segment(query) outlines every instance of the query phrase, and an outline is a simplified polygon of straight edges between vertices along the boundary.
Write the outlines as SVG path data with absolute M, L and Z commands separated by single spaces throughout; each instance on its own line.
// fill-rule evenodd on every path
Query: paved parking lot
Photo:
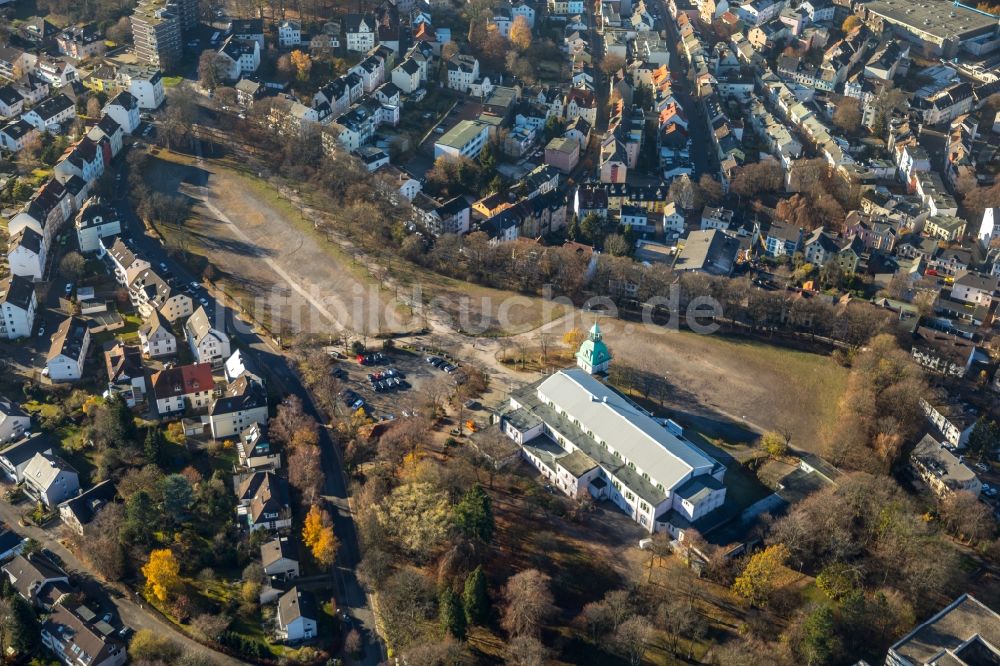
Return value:
M 385 358 L 381 363 L 362 365 L 353 357 L 342 360 L 338 365 L 347 375 L 341 379 L 345 390 L 353 391 L 365 401 L 372 419 L 380 420 L 390 416 L 398 418 L 423 406 L 434 391 L 441 391 L 452 386 L 457 373 L 450 374 L 427 363 L 424 358 L 431 353 L 422 355 L 404 350 L 383 351 Z M 399 379 L 399 385 L 376 391 L 368 376 L 380 373 L 383 377 L 392 370 L 390 379 Z

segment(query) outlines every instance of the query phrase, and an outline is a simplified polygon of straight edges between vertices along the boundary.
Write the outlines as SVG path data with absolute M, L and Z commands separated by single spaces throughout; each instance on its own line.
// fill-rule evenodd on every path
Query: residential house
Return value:
M 7 47 L 0 47 L 0 76 L 13 81 L 17 81 L 34 70 L 37 60 L 37 56 L 25 50 L 9 46 Z
M 574 139 L 563 136 L 553 138 L 545 147 L 545 163 L 554 167 L 567 174 L 574 170 L 579 160 L 580 150 L 580 145 L 578 141 Z
M 160 416 L 184 411 L 186 407 L 197 410 L 209 408 L 215 388 L 211 364 L 205 363 L 169 367 L 152 374 L 150 381 L 157 411 Z
M 32 280 L 41 280 L 44 273 L 47 259 L 47 248 L 44 243 L 42 236 L 31 227 L 26 226 L 19 231 L 10 238 L 7 253 L 8 265 L 12 275 L 28 278 Z
M 100 252 L 102 248 L 101 239 L 121 234 L 122 228 L 120 217 L 116 208 L 100 197 L 90 197 L 80 210 L 75 219 L 75 226 L 80 250 L 85 253 Z
M 145 371 L 141 349 L 138 345 L 128 345 L 118 339 L 105 344 L 104 355 L 105 365 L 108 377 L 108 385 L 107 394 L 114 393 L 121 397 L 129 407 L 133 407 L 141 401 L 146 389 Z
M 26 431 L 29 431 L 31 426 L 31 418 L 29 414 L 23 410 L 16 404 L 4 397 L 0 396 L 0 442 L 7 443 L 20 439 Z
M 34 457 L 30 460 L 23 473 L 23 483 L 22 487 L 25 493 L 51 510 L 55 509 L 61 503 L 77 495 L 80 491 L 79 476 L 76 470 L 66 462 L 57 456 L 36 453 Z
M 74 146 L 68 149 L 61 159 L 56 165 L 54 171 L 55 178 L 62 183 L 66 183 L 75 176 L 80 178 L 85 183 L 92 183 L 103 174 L 105 168 L 110 159 L 110 155 L 106 156 L 102 148 L 86 136 Z
M 932 237 L 948 242 L 952 242 L 960 239 L 964 234 L 967 223 L 964 219 L 951 215 L 932 215 L 925 220 L 923 229 L 926 234 Z
M 302 42 L 301 25 L 297 20 L 284 19 L 278 25 L 278 43 L 280 48 L 291 48 L 300 46 Z
M 774 257 L 791 256 L 801 250 L 804 236 L 804 230 L 783 222 L 774 221 L 767 234 L 765 242 L 766 253 Z
M 148 319 L 154 311 L 159 311 L 169 321 L 173 322 L 179 319 L 190 316 L 193 312 L 193 305 L 191 297 L 177 290 L 170 285 L 151 269 L 147 267 L 134 270 L 127 274 L 127 283 L 131 300 L 141 316 Z
M 34 606 L 44 608 L 48 605 L 45 600 L 56 596 L 60 593 L 52 594 L 53 589 L 65 593 L 70 591 L 68 574 L 41 553 L 30 553 L 26 555 L 19 555 L 0 568 L 19 595 Z
M 975 357 L 976 345 L 972 342 L 963 338 L 926 327 L 920 326 L 915 330 L 911 347 L 911 355 L 918 364 L 933 372 L 950 376 L 964 377 L 970 368 Z
M 230 356 L 231 352 L 229 339 L 224 331 L 213 326 L 205 307 L 199 307 L 188 319 L 185 325 L 185 334 L 196 363 L 210 363 L 217 366 Z
M 563 105 L 566 121 L 569 122 L 581 117 L 592 127 L 596 126 L 597 118 L 597 97 L 593 91 L 580 88 L 572 88 L 566 94 Z
M 56 603 L 41 627 L 41 639 L 43 644 L 62 661 L 71 666 L 123 666 L 128 659 L 125 644 L 113 633 L 109 634 L 94 623 L 95 613 L 84 605 L 72 610 L 62 603 Z
M 81 379 L 86 358 L 91 338 L 88 322 L 75 316 L 71 316 L 61 323 L 52 337 L 51 344 L 46 359 L 46 367 L 49 379 L 54 382 L 75 381 Z
M 52 58 L 44 54 L 38 57 L 34 72 L 38 77 L 55 87 L 62 87 L 74 82 L 78 82 L 78 72 L 75 66 L 66 59 L 58 58 Z
M 266 432 L 266 427 L 260 423 L 254 423 L 242 431 L 236 445 L 240 467 L 257 471 L 270 469 L 275 470 L 281 467 L 281 455 L 273 450 Z
M 236 19 L 231 22 L 230 29 L 230 37 L 242 41 L 253 41 L 258 44 L 258 48 L 262 50 L 266 47 L 263 19 Z
M 300 571 L 297 550 L 292 540 L 288 537 L 276 537 L 264 543 L 260 546 L 261 560 L 265 575 L 272 580 L 289 581 L 299 577 Z
M 277 637 L 284 642 L 292 644 L 310 640 L 317 636 L 318 626 L 318 616 L 316 600 L 311 592 L 301 590 L 297 587 L 293 587 L 279 598 L 277 610 Z
M 117 492 L 116 488 L 111 480 L 105 480 L 59 505 L 59 510 L 61 521 L 82 538 L 85 534 L 86 528 L 94 519 L 102 508 L 108 504 L 114 502 Z
M 109 248 L 102 238 L 101 245 L 105 248 L 104 255 L 112 265 L 116 280 L 121 287 L 129 287 L 129 275 L 149 268 L 150 264 L 132 251 L 121 237 L 114 239 Z
M 134 95 L 127 91 L 122 91 L 106 104 L 102 111 L 103 114 L 111 116 L 122 128 L 125 133 L 132 134 L 137 129 L 140 123 L 140 110 L 139 101 Z
M 69 56 L 77 60 L 83 60 L 104 54 L 106 48 L 103 34 L 96 24 L 92 23 L 87 25 L 70 27 L 60 32 L 56 37 L 56 43 L 61 54 Z
M 0 337 L 9 340 L 14 340 L 31 335 L 31 330 L 35 323 L 35 310 L 38 306 L 38 299 L 35 293 L 35 286 L 31 279 L 18 275 L 12 275 L 5 280 L 0 280 Z
M 981 488 L 981 484 L 974 471 L 965 464 L 962 459 L 951 452 L 928 434 L 919 441 L 911 454 L 910 460 L 912 468 L 938 496 L 943 497 L 954 492 L 969 492 L 978 497 Z
M 24 107 L 24 97 L 12 85 L 5 85 L 0 88 L 0 115 L 9 118 L 20 115 Z
M 969 436 L 975 424 L 974 420 L 963 404 L 954 401 L 937 399 L 932 397 L 930 401 L 921 397 L 920 402 L 921 409 L 928 420 L 943 436 L 948 445 L 959 449 L 965 448 Z
M 996 295 L 998 284 L 998 278 L 971 271 L 965 271 L 954 280 L 951 291 L 951 298 L 965 303 L 984 306 L 989 309 Z
M 141 110 L 155 110 L 161 106 L 165 98 L 165 92 L 163 84 L 161 71 L 155 67 L 139 64 L 120 65 L 116 72 L 116 82 L 124 89 L 128 90 L 138 101 Z
M 465 54 L 456 54 L 449 59 L 446 65 L 447 71 L 447 84 L 449 88 L 460 92 L 467 93 L 470 87 L 480 78 L 479 71 L 479 62 L 474 56 Z
M 177 341 L 169 322 L 158 310 L 154 310 L 138 331 L 141 352 L 145 357 L 154 358 L 173 355 L 177 350 Z
M 74 118 L 76 114 L 75 103 L 67 95 L 60 93 L 45 100 L 24 113 L 21 118 L 41 132 L 49 132 L 58 134 L 62 124 Z
M 21 150 L 39 136 L 39 130 L 32 124 L 22 118 L 7 123 L 0 130 L 0 144 L 4 148 L 15 153 Z
M 105 115 L 97 124 L 89 130 L 86 136 L 96 144 L 103 146 L 105 137 L 110 144 L 110 158 L 105 157 L 105 166 L 106 168 L 111 159 L 120 153 L 123 146 L 125 131 L 121 124 L 109 115 Z M 80 207 L 87 195 L 84 195 L 77 207 Z M 89 183 L 87 186 L 89 191 Z
M 212 401 L 208 411 L 209 426 L 214 439 L 223 439 L 236 436 L 254 424 L 266 424 L 268 417 L 268 407 L 267 394 L 262 384 L 251 376 L 243 375 L 230 383 L 219 397 Z
M 232 81 L 237 81 L 242 75 L 255 73 L 260 66 L 261 58 L 260 51 L 261 47 L 256 40 L 238 39 L 231 35 L 223 44 L 218 52 L 225 64 L 223 70 L 225 77 Z
M 20 483 L 23 479 L 25 469 L 36 454 L 40 453 L 51 456 L 53 449 L 52 439 L 48 435 L 36 434 L 25 438 L 0 450 L 0 468 L 11 482 Z
M 375 47 L 377 39 L 377 22 L 374 16 L 367 14 L 347 14 L 343 20 L 346 49 L 349 51 L 366 53 Z
M 256 100 L 260 98 L 265 89 L 264 84 L 250 78 L 244 77 L 237 82 L 234 87 L 236 91 L 238 103 L 245 108 L 250 108 Z
M 234 483 L 237 499 L 237 515 L 239 523 L 251 531 L 262 529 L 273 531 L 291 528 L 291 511 L 287 481 L 270 471 L 258 471 L 237 478 Z
M 366 57 L 348 71 L 349 74 L 353 73 L 361 78 L 364 92 L 371 93 L 385 82 L 385 62 L 383 58 L 374 55 Z
M 732 225 L 734 216 L 734 211 L 719 207 L 715 207 L 705 206 L 702 211 L 700 222 L 700 230 L 716 229 L 722 231 L 729 231 Z
M 421 69 L 419 64 L 411 57 L 407 57 L 400 62 L 391 72 L 391 82 L 397 86 L 403 93 L 408 94 L 413 93 L 421 87 Z

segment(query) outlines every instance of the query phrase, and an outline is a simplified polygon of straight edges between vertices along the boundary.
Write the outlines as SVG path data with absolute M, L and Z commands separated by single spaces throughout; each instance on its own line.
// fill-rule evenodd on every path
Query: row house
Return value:
M 157 413 L 161 416 L 182 412 L 188 409 L 199 411 L 208 407 L 215 392 L 215 385 L 210 364 L 200 364 L 173 366 L 153 373 L 150 378 L 153 400 Z
M 37 305 L 37 299 L 32 278 L 12 274 L 7 278 L 0 281 L 0 338 L 12 340 L 29 336 L 33 327 Z
M 76 117 L 75 102 L 64 94 L 60 93 L 38 104 L 22 115 L 22 119 L 29 123 L 42 132 L 48 131 L 54 133 L 59 133 L 59 129 L 62 124 Z
M 8 233 L 13 236 L 26 227 L 31 227 L 42 236 L 45 248 L 51 248 L 54 239 L 64 223 L 71 217 L 73 211 L 72 202 L 64 185 L 57 178 L 52 178 L 36 192 L 28 202 L 8 223 Z
M 355 74 L 361 78 L 363 89 L 365 93 L 370 93 L 380 86 L 385 82 L 385 62 L 384 58 L 374 55 L 370 55 L 349 70 L 349 73 Z
M 238 81 L 243 75 L 255 73 L 261 64 L 261 47 L 256 40 L 238 39 L 233 35 L 226 39 L 218 52 L 223 73 L 225 78 L 231 81 Z
M 131 301 L 142 317 L 147 319 L 152 316 L 154 311 L 161 313 L 168 321 L 175 321 L 190 316 L 193 312 L 193 305 L 191 297 L 175 289 L 164 280 L 154 271 L 146 266 L 129 271 L 126 276 L 129 293 Z
M 82 60 L 103 54 L 106 49 L 104 36 L 95 23 L 67 28 L 56 36 L 56 41 L 60 54 L 69 56 L 78 60 Z
M 88 183 L 92 183 L 103 174 L 106 164 L 105 154 L 100 145 L 85 136 L 81 141 L 67 150 L 60 162 L 57 163 L 54 169 L 54 177 L 64 183 L 75 175 L 81 178 Z M 108 142 L 108 150 L 110 155 L 110 142 Z
M 480 78 L 479 73 L 479 62 L 474 56 L 463 54 L 457 54 L 449 59 L 446 66 L 448 79 L 447 84 L 449 88 L 464 93 L 468 92 L 470 87 Z
M 208 419 L 210 431 L 214 439 L 226 439 L 238 436 L 248 428 L 257 424 L 266 424 L 268 419 L 268 406 L 267 393 L 262 383 L 248 375 L 243 375 L 228 384 L 220 396 L 213 400 L 208 411 Z
M 464 234 L 470 230 L 471 209 L 464 197 L 455 197 L 443 203 L 419 192 L 411 201 L 415 221 L 425 228 L 428 232 L 436 236 L 440 236 L 444 234 Z
M 403 93 L 408 94 L 416 92 L 421 86 L 422 81 L 421 76 L 422 71 L 420 66 L 413 58 L 407 57 L 391 71 L 391 82 L 399 88 Z
M 369 142 L 373 139 L 376 129 L 383 124 L 393 126 L 399 125 L 400 107 L 384 104 L 373 98 L 369 98 L 354 106 L 334 121 L 334 127 L 340 132 L 337 139 L 345 148 L 352 151 Z
M 897 226 L 888 221 L 879 219 L 856 210 L 850 212 L 845 220 L 846 235 L 858 237 L 863 244 L 866 251 L 879 251 L 889 254 L 894 252 L 898 236 Z

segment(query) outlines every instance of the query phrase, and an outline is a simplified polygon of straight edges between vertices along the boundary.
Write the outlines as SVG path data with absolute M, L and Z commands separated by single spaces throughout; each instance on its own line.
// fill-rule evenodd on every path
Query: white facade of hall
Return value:
M 668 430 L 637 405 L 579 368 L 565 369 L 512 394 L 509 405 L 500 417 L 501 430 L 521 447 L 523 456 L 557 487 L 571 497 L 578 497 L 585 491 L 599 499 L 609 499 L 650 532 L 665 531 L 677 539 L 693 523 L 724 504 L 726 489 L 722 482 L 726 468 L 679 435 Z

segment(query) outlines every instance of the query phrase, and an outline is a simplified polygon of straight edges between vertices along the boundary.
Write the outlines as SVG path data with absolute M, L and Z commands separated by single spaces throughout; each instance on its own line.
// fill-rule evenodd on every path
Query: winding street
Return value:
M 146 629 L 160 636 L 169 637 L 187 651 L 211 658 L 216 663 L 222 665 L 238 665 L 244 662 L 215 651 L 190 638 L 143 604 L 135 602 L 126 594 L 98 582 L 90 571 L 89 566 L 78 558 L 57 539 L 58 528 L 44 529 L 38 527 L 19 525 L 20 516 L 26 505 L 14 506 L 0 501 L 0 520 L 15 528 L 19 534 L 35 539 L 43 547 L 62 559 L 64 569 L 74 578 L 74 582 L 92 599 L 100 603 L 104 609 L 112 610 L 119 621 L 136 630 Z

